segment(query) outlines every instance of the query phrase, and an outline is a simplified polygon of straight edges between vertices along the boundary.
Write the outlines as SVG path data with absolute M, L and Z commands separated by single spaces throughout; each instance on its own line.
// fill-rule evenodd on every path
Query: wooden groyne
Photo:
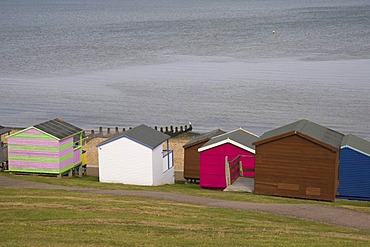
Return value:
M 114 127 L 115 128 L 105 127 L 99 127 L 98 130 L 85 130 L 85 134 L 87 138 L 87 142 L 88 141 L 96 137 L 98 137 L 109 138 L 119 134 L 123 133 L 127 130 L 132 129 L 132 127 L 127 128 L 129 129 L 124 128 Z M 192 125 L 176 126 L 175 127 L 171 125 L 172 126 L 161 127 L 155 126 L 154 129 L 166 134 L 172 137 L 174 137 L 192 130 Z

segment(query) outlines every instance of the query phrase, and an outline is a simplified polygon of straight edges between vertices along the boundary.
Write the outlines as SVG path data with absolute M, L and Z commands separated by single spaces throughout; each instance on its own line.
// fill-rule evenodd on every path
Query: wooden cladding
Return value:
M 255 192 L 259 194 L 275 195 L 311 199 L 334 201 L 336 192 L 338 176 L 339 150 L 336 152 L 316 143 L 297 135 L 292 135 L 277 140 L 261 144 L 256 146 L 255 184 Z
M 204 140 L 204 141 L 192 146 L 185 148 L 184 153 L 184 178 L 187 179 L 192 179 L 199 180 L 200 176 L 200 155 L 198 151 L 198 149 L 204 145 L 208 140 L 209 139 Z
M 277 187 L 280 190 L 288 190 L 299 191 L 299 185 L 297 184 L 280 183 L 279 183 L 278 182 Z
M 309 187 L 307 187 L 306 190 L 306 195 L 315 196 L 320 196 L 321 194 L 321 188 Z

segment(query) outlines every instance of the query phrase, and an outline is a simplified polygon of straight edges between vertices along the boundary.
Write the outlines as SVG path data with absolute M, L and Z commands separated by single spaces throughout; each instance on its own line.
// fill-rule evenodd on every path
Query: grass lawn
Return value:
M 323 223 L 283 216 L 238 210 L 215 208 L 197 205 L 136 197 L 81 193 L 65 191 L 0 187 L 0 204 L 1 208 L 0 219 L 0 246 L 370 246 L 370 232 L 335 226 Z M 72 183 L 78 179 L 63 179 L 58 181 Z M 83 179 L 78 183 L 95 183 L 87 179 Z
M 338 199 L 333 203 L 331 202 L 316 201 L 312 200 L 296 199 L 272 196 L 257 195 L 252 193 L 238 192 L 223 192 L 222 190 L 208 189 L 203 189 L 197 184 L 187 184 L 183 182 L 178 182 L 172 185 L 154 186 L 137 186 L 120 184 L 100 183 L 97 177 L 93 177 L 87 176 L 82 178 L 76 177 L 68 178 L 67 176 L 60 179 L 53 177 L 46 177 L 27 175 L 13 175 L 5 173 L 0 173 L 3 175 L 14 178 L 46 183 L 60 185 L 76 187 L 84 187 L 104 189 L 123 190 L 139 190 L 160 191 L 180 193 L 209 197 L 228 200 L 268 203 L 294 203 L 317 204 L 349 208 L 355 210 L 362 211 L 370 213 L 370 202 L 366 201 L 362 201 Z

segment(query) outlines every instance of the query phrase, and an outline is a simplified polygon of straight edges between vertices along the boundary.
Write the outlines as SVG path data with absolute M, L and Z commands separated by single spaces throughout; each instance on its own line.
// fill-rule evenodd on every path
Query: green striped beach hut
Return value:
M 83 130 L 66 122 L 57 118 L 52 120 L 36 125 L 27 128 L 8 136 L 8 149 L 9 171 L 16 172 L 37 173 L 58 174 L 62 174 L 78 166 L 83 165 L 83 156 L 82 143 L 84 141 L 83 136 Z

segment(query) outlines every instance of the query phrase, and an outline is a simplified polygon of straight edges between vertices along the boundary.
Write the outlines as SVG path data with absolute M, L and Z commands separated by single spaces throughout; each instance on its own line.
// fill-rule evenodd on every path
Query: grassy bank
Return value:
M 20 176 L 2 173 L 2 175 L 14 178 L 59 185 L 74 187 L 83 187 L 104 189 L 123 190 L 138 190 L 161 191 L 178 193 L 182 193 L 228 200 L 242 201 L 266 203 L 295 203 L 318 204 L 348 208 L 360 211 L 369 212 L 370 214 L 370 202 L 338 199 L 334 203 L 310 200 L 295 199 L 289 198 L 269 196 L 260 195 L 256 195 L 252 193 L 234 192 L 224 192 L 221 190 L 204 189 L 200 188 L 198 184 L 177 183 L 172 185 L 154 186 L 153 187 L 147 186 L 137 186 L 120 184 L 100 183 L 97 177 L 88 177 L 78 178 L 78 177 L 58 179 L 54 177 L 45 177 L 26 175 Z
M 183 203 L 177 203 L 160 200 L 121 196 L 91 194 L 62 191 L 0 187 L 0 204 L 1 208 L 0 221 L 0 246 L 172 246 L 306 246 L 368 246 L 370 242 L 370 233 L 311 221 L 282 216 L 237 210 L 214 208 Z

